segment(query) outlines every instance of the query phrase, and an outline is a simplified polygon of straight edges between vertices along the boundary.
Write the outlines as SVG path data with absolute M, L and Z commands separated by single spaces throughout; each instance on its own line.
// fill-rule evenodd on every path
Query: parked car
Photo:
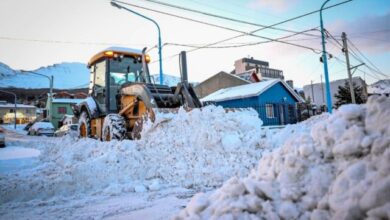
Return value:
M 36 122 L 30 127 L 28 131 L 28 135 L 36 135 L 40 136 L 42 135 L 49 136 L 53 136 L 54 134 L 54 128 L 52 124 L 53 123 L 47 122 Z
M 60 127 L 56 132 L 55 130 L 54 136 L 56 137 L 60 137 L 66 135 L 77 136 L 78 132 L 78 124 L 67 124 Z
M 5 138 L 4 129 L 0 127 L 0 147 L 5 147 Z

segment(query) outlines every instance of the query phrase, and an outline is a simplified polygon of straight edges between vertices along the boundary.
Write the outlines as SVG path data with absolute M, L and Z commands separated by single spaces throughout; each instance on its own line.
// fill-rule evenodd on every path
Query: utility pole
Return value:
M 311 79 L 311 84 L 312 98 L 313 99 L 312 102 L 314 103 L 315 102 L 314 95 L 313 82 Z
M 343 50 L 341 50 L 345 53 L 347 68 L 348 76 L 349 80 L 349 84 L 351 96 L 352 103 L 355 104 L 356 104 L 356 102 L 354 90 L 352 80 L 351 68 L 350 66 L 349 55 L 347 41 L 347 37 L 345 32 L 342 32 L 342 36 L 343 46 Z
M 324 94 L 324 90 L 322 78 L 322 74 L 320 75 L 321 79 L 321 83 L 322 97 L 322 104 L 326 103 L 325 102 Z
M 324 7 L 329 1 L 330 0 L 326 0 L 322 5 L 320 11 L 320 25 L 322 44 L 322 56 L 324 67 L 325 82 L 327 99 L 327 108 L 329 113 L 332 113 L 332 105 L 331 94 L 329 78 L 328 74 L 327 55 L 325 43 L 325 36 L 323 24 L 322 12 Z

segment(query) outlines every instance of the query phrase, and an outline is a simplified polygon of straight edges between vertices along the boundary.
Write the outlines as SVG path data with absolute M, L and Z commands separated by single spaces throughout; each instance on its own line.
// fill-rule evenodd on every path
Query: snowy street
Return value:
M 41 219 L 44 217 L 51 219 L 91 219 L 139 219 L 141 216 L 144 219 L 168 219 L 172 214 L 176 213 L 185 206 L 189 199 L 195 192 L 194 191 L 178 187 L 173 187 L 156 191 L 136 193 L 132 192 L 114 196 L 106 195 L 93 195 L 85 196 L 77 195 L 67 198 L 54 198 L 42 201 L 36 200 L 31 200 L 24 202 L 2 204 L 0 214 L 3 219 L 25 219 L 27 215 L 31 219 Z M 40 150 L 45 144 L 40 137 L 29 136 L 16 133 L 13 131 L 6 132 L 7 143 L 7 147 L 0 150 L 0 180 L 3 185 L 6 177 L 2 176 L 7 173 L 21 174 L 27 170 L 34 171 L 39 165 Z M 46 142 L 51 139 L 44 138 Z M 8 190 L 5 188 L 1 188 L 1 190 Z M 6 193 L 2 191 L 2 194 Z

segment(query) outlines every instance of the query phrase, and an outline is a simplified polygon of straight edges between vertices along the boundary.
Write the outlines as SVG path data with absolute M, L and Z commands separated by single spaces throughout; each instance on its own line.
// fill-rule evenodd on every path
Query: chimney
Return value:
M 293 82 L 293 80 L 286 80 L 286 83 L 293 89 L 294 89 Z

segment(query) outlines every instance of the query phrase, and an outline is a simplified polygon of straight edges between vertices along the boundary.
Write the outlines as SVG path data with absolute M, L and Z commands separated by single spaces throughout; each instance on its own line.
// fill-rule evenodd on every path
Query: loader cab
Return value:
M 150 60 L 149 56 L 145 54 L 145 63 L 143 63 L 142 52 L 125 48 L 115 49 L 117 48 L 109 48 L 94 56 L 90 61 L 88 65 L 90 69 L 90 80 L 89 95 L 93 97 L 97 103 L 100 114 L 103 115 L 118 111 L 117 96 L 122 85 L 132 83 L 152 83 L 147 68 L 147 64 Z

